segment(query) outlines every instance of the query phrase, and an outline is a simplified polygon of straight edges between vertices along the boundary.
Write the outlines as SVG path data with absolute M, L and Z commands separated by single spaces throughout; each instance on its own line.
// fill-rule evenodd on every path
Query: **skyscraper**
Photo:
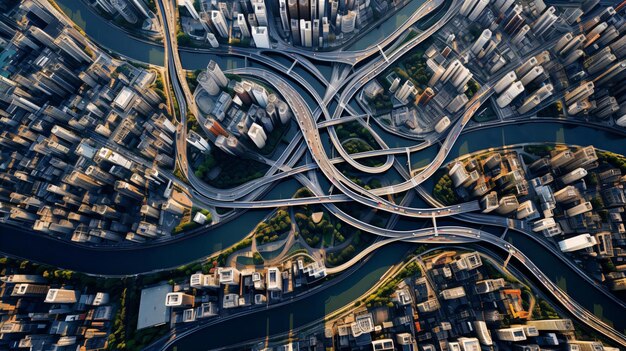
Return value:
M 215 61 L 211 60 L 208 65 L 207 68 L 207 74 L 208 74 L 215 80 L 218 85 L 222 87 L 226 87 L 228 84 L 229 80 L 224 74 L 219 66 Z
M 252 37 L 254 41 L 257 48 L 270 48 L 270 40 L 268 31 L 267 27 L 258 27 L 254 26 L 256 27 L 252 27 Z
M 237 25 L 241 33 L 243 38 L 248 38 L 251 36 L 246 19 L 245 15 L 241 13 L 237 13 Z
M 228 28 L 223 13 L 219 11 L 214 10 L 210 12 L 210 16 L 211 22 L 216 30 L 220 36 L 224 38 L 228 38 Z

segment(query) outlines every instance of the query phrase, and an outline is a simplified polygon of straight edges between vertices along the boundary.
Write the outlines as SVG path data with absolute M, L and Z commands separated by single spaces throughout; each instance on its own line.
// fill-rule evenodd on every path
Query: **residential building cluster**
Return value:
M 390 351 L 395 350 L 418 351 L 475 351 L 487 349 L 518 350 L 599 350 L 614 351 L 619 349 L 604 345 L 598 341 L 577 340 L 573 321 L 568 319 L 547 319 L 543 316 L 535 315 L 526 309 L 530 300 L 535 298 L 529 290 L 520 283 L 505 280 L 495 267 L 488 269 L 483 265 L 482 257 L 478 252 L 459 253 L 447 251 L 432 255 L 422 263 L 426 275 L 412 275 L 400 281 L 391 295 L 392 304 L 375 307 L 357 307 L 339 317 L 320 326 L 288 343 L 269 347 L 253 347 L 252 350 L 372 350 Z
M 220 267 L 213 269 L 208 273 L 197 272 L 191 275 L 188 281 L 173 286 L 173 291 L 166 293 L 164 301 L 159 302 L 169 309 L 169 322 L 172 324 L 196 322 L 206 318 L 229 314 L 230 310 L 269 304 L 278 302 L 308 288 L 326 276 L 326 268 L 319 262 L 305 263 L 303 257 L 287 261 L 280 266 L 274 266 L 261 269 L 248 269 L 240 270 L 234 267 Z
M 515 350 L 534 350 L 549 349 L 572 350 L 618 350 L 611 347 L 603 346 L 601 342 L 577 340 L 574 334 L 574 325 L 570 319 L 545 319 L 535 311 L 528 311 L 530 299 L 536 299 L 531 292 L 518 282 L 512 282 L 503 278 L 504 273 L 492 273 L 499 269 L 490 261 L 484 264 L 481 255 L 476 252 L 457 254 L 453 252 L 445 252 L 431 257 L 425 261 L 425 276 L 407 283 L 407 287 L 398 291 L 396 296 L 407 296 L 399 300 L 411 304 L 412 312 L 418 316 L 414 324 L 416 340 L 422 350 L 459 350 L 464 351 L 491 348 Z M 485 264 L 491 265 L 491 269 L 486 269 Z
M 95 0 L 94 4 L 108 15 L 121 18 L 126 22 L 132 25 L 141 24 L 141 28 L 146 31 L 154 33 L 157 33 L 161 31 L 160 23 L 155 15 L 144 0 Z
M 399 1 L 377 0 L 372 1 L 356 0 L 272 0 L 269 4 L 264 0 L 199 1 L 200 8 L 195 7 L 194 0 L 179 0 L 178 4 L 186 9 L 190 18 L 183 17 L 183 23 L 189 28 L 186 32 L 196 39 L 201 40 L 206 39 L 214 47 L 218 47 L 220 42 L 236 43 L 253 43 L 258 48 L 270 48 L 272 44 L 272 34 L 276 40 L 280 38 L 289 39 L 294 46 L 316 49 L 339 45 L 351 38 L 374 17 L 374 12 L 384 13 L 406 2 Z
M 188 139 L 191 144 L 202 152 L 210 151 L 209 140 L 219 149 L 232 156 L 241 156 L 249 150 L 263 149 L 272 133 L 288 127 L 293 115 L 289 105 L 276 94 L 270 91 L 261 84 L 248 80 L 241 80 L 229 79 L 222 71 L 216 62 L 210 61 L 206 70 L 200 73 L 197 78 L 199 85 L 195 95 L 197 103 L 204 120 L 203 127 L 208 140 L 197 133 L 190 133 Z
M 513 217 L 518 220 L 529 222 L 532 231 L 554 240 L 562 252 L 572 252 L 611 261 L 616 268 L 598 277 L 617 290 L 626 289 L 624 242 L 626 234 L 622 216 L 626 207 L 626 195 L 624 191 L 626 180 L 620 169 L 606 162 L 601 162 L 593 145 L 575 149 L 558 147 L 547 156 L 537 157 L 525 149 L 521 151 L 491 152 L 454 162 L 448 169 L 448 174 L 457 193 L 462 199 L 479 198 L 484 212 Z
M 173 168 L 175 127 L 167 113 L 160 97 L 151 87 L 157 77 L 155 73 L 114 60 L 89 43 L 77 30 L 64 24 L 46 8 L 32 1 L 24 1 L 12 18 L 0 17 L 0 36 L 8 41 L 2 56 L 4 64 L 0 65 L 0 160 L 0 172 L 3 182 L 0 198 L 3 221 L 20 226 L 28 226 L 39 232 L 78 242 L 98 243 L 128 240 L 139 242 L 169 234 L 167 223 L 172 223 L 184 213 L 187 202 L 173 197 L 172 183 L 164 173 Z
M 447 171 L 458 196 L 463 199 L 480 198 L 484 213 L 494 212 L 500 215 L 514 215 L 518 219 L 536 219 L 540 215 L 533 201 L 524 201 L 530 192 L 530 187 L 523 164 L 518 153 L 514 152 L 501 153 L 493 152 L 487 158 L 471 157 L 461 161 L 457 161 L 448 167 Z
M 0 349 L 7 350 L 106 350 L 108 337 L 112 326 L 116 307 L 112 304 L 108 293 L 92 291 L 86 289 L 78 290 L 72 287 L 51 285 L 47 279 L 40 275 L 8 274 L 0 278 Z

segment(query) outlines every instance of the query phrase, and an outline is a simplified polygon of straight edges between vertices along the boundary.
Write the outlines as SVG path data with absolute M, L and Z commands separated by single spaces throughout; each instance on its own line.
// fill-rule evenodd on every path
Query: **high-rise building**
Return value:
M 209 94 L 214 96 L 218 95 L 221 90 L 219 85 L 217 83 L 212 77 L 211 75 L 207 74 L 207 72 L 203 71 L 198 74 L 197 79 L 198 82 L 202 88 L 206 90 Z
M 481 34 L 479 37 L 472 46 L 471 49 L 472 53 L 477 54 L 485 45 L 491 38 L 492 37 L 492 33 L 489 29 L 485 29 Z
M 470 13 L 474 8 L 478 2 L 478 0 L 464 0 L 463 4 L 461 6 L 460 11 L 459 13 L 463 16 L 468 16 Z
M 76 303 L 80 297 L 80 293 L 78 291 L 65 289 L 49 289 L 44 301 L 45 303 L 68 304 Z
M 337 17 L 338 7 L 338 2 L 335 0 L 330 0 L 329 5 L 330 3 L 330 20 L 331 22 L 335 22 Z
M 211 60 L 207 66 L 207 74 L 211 76 L 219 86 L 224 87 L 228 86 L 229 79 L 225 76 L 218 64 L 215 61 Z
M 203 153 L 208 153 L 211 149 L 210 145 L 206 139 L 205 139 L 200 135 L 194 131 L 190 129 L 187 135 L 187 142 L 191 145 L 195 147 Z
M 573 160 L 565 165 L 564 168 L 566 171 L 570 171 L 580 167 L 586 168 L 590 165 L 596 162 L 598 159 L 594 146 L 588 146 L 579 149 L 572 155 L 574 156 Z
M 518 109 L 518 113 L 523 114 L 524 114 L 530 111 L 535 108 L 541 103 L 541 99 L 537 96 L 536 95 L 532 95 L 530 96 L 524 100 L 524 102 L 520 108 Z
M 470 70 L 464 67 L 462 67 L 453 77 L 451 81 L 452 85 L 456 88 L 457 88 L 457 92 L 461 93 L 465 91 L 467 83 L 472 79 L 473 75 L 470 71 Z
M 548 29 L 556 22 L 558 18 L 555 14 L 556 10 L 552 5 L 550 8 L 546 9 L 533 25 L 533 29 L 536 35 L 540 36 L 547 32 Z
M 317 47 L 320 46 L 320 20 L 315 18 L 312 22 L 312 43 L 313 47 Z
M 492 191 L 482 197 L 481 200 L 481 208 L 483 209 L 482 213 L 488 213 L 498 208 L 499 205 L 497 192 L 493 191 Z
M 450 63 L 441 77 L 441 81 L 445 83 L 446 82 L 463 66 L 459 60 L 455 60 Z
M 51 133 L 62 139 L 67 141 L 71 143 L 75 143 L 80 142 L 81 138 L 71 131 L 58 125 L 54 125 L 52 129 L 51 128 Z
M 548 229 L 557 225 L 554 219 L 555 218 L 544 218 L 533 223 L 532 230 L 535 232 L 540 232 L 544 230 Z
M 280 101 L 277 103 L 278 109 L 278 114 L 282 123 L 284 124 L 288 122 L 291 118 L 292 117 L 292 113 L 287 104 L 288 103 L 282 102 L 284 101 Z
M 434 128 L 436 132 L 440 134 L 444 132 L 450 125 L 451 124 L 450 120 L 448 116 L 443 116 L 436 124 Z
M 217 40 L 216 36 L 212 33 L 208 31 L 207 32 L 207 40 L 211 46 L 211 47 L 215 48 L 219 47 L 219 43 Z
M 230 267 L 227 268 L 221 267 L 218 270 L 219 283 L 225 285 L 239 285 L 241 273 L 238 269 Z
M 505 282 L 503 278 L 499 278 L 497 279 L 489 279 L 478 281 L 477 281 L 475 285 L 475 289 L 474 289 L 477 294 L 483 294 L 498 290 L 499 289 L 503 288 L 505 286 Z
M 49 287 L 45 285 L 26 283 L 21 283 L 14 286 L 12 291 L 11 296 L 16 297 L 42 296 L 47 295 Z
M 75 42 L 70 36 L 66 35 L 61 35 L 54 41 L 62 50 L 72 58 L 79 62 L 91 62 L 92 60 L 90 56 L 81 48 Z
M 301 36 L 299 27 L 298 23 L 300 22 L 296 19 L 291 18 L 293 19 L 290 20 L 291 36 L 293 44 L 294 45 L 301 45 L 302 41 L 301 40 Z
M 116 180 L 114 189 L 122 194 L 137 200 L 141 200 L 144 196 L 143 192 L 133 185 L 127 182 L 119 180 Z
M 500 54 L 496 54 L 492 60 L 490 61 L 492 65 L 490 69 L 489 70 L 491 74 L 493 74 L 497 72 L 506 65 L 506 61 Z
M 565 100 L 568 105 L 577 102 L 584 100 L 590 97 L 594 92 L 595 86 L 593 82 L 582 82 L 580 86 L 569 92 L 565 93 Z
M 535 57 L 531 57 L 530 59 L 525 62 L 519 67 L 515 70 L 516 76 L 521 77 L 528 73 L 532 68 L 538 65 L 538 61 Z
M 584 34 L 580 34 L 568 42 L 559 52 L 560 55 L 564 56 L 568 54 L 568 53 L 581 47 L 584 42 L 586 41 L 586 37 Z
M 268 97 L 267 90 L 263 87 L 259 85 L 255 85 L 251 90 L 253 96 L 255 100 L 260 106 L 264 108 L 267 107 L 268 101 Z
M 524 91 L 524 85 L 519 81 L 514 83 L 497 98 L 496 101 L 499 107 L 503 108 L 507 106 L 518 96 Z
M 254 9 L 254 13 L 256 17 L 258 25 L 259 26 L 264 26 L 266 27 L 268 25 L 267 12 L 264 0 L 255 0 Z
M 133 24 L 137 23 L 138 19 L 137 15 L 132 7 L 128 4 L 127 0 L 111 0 L 111 4 L 124 19 L 129 23 Z
M 496 0 L 495 4 L 494 4 L 500 13 L 501 14 L 505 14 L 509 9 L 515 2 L 514 0 Z
M 454 186 L 459 187 L 467 183 L 470 177 L 469 173 L 467 171 L 462 163 L 456 162 L 449 171 L 448 174 L 451 178 Z
M 580 198 L 580 194 L 579 194 L 577 189 L 573 186 L 569 185 L 561 189 L 554 193 L 555 200 L 560 203 L 566 204 L 569 203 L 573 202 L 579 199 Z
M 426 105 L 435 95 L 435 93 L 433 89 L 429 87 L 427 87 L 422 93 L 419 98 L 418 100 L 418 104 L 422 105 Z
M 471 21 L 476 21 L 480 15 L 481 15 L 488 4 L 489 4 L 490 0 L 478 0 L 478 2 L 474 8 L 469 15 L 468 18 Z
M 279 13 L 281 21 L 281 25 L 284 32 L 289 32 L 290 30 L 290 23 L 288 13 L 288 9 L 287 0 L 279 0 Z
M 404 104 L 406 104 L 410 95 L 416 92 L 416 90 L 414 85 L 410 80 L 406 80 L 402 87 L 396 91 L 395 95 L 396 99 L 397 99 Z
M 228 38 L 229 34 L 228 31 L 228 27 L 226 21 L 222 12 L 214 10 L 213 9 L 210 13 L 210 19 L 213 26 L 218 33 L 222 38 Z
M 353 11 L 349 11 L 346 15 L 342 16 L 341 21 L 341 32 L 346 34 L 351 33 L 354 31 L 356 24 L 356 13 Z
M 252 26 L 252 37 L 257 48 L 271 48 L 269 35 L 267 27 L 258 27 L 254 26 L 253 28 Z
M 305 19 L 300 19 L 300 38 L 302 46 L 307 47 L 312 47 L 312 34 L 311 21 L 303 20 Z
M 282 286 L 282 278 L 281 273 L 279 269 L 275 267 L 270 267 L 267 269 L 266 280 L 266 287 L 268 291 L 277 291 L 281 292 L 283 287 Z
M 593 210 L 593 205 L 589 202 L 584 202 L 582 203 L 577 205 L 565 211 L 567 216 L 570 217 L 576 216 L 580 214 L 588 212 Z
M 525 86 L 526 86 L 544 74 L 544 70 L 542 66 L 537 66 L 535 67 L 534 67 L 520 79 L 520 82 Z
M 583 168 L 578 168 L 562 176 L 560 180 L 566 185 L 570 184 L 579 180 L 583 178 L 587 175 L 587 171 Z
M 250 138 L 259 149 L 261 149 L 265 146 L 267 138 L 267 136 L 265 132 L 261 126 L 255 122 L 250 127 L 247 133 Z
M 517 198 L 513 195 L 509 195 L 501 198 L 499 204 L 498 208 L 496 210 L 497 213 L 504 215 L 508 214 L 516 210 L 519 206 L 519 204 Z
M 318 19 L 322 19 L 322 18 L 326 17 L 326 0 L 318 0 L 318 7 L 317 5 L 318 13 Z
M 452 113 L 455 113 L 461 110 L 469 100 L 467 96 L 464 94 L 459 94 L 446 106 L 446 110 L 447 110 Z
M 512 44 L 517 45 L 518 45 L 526 38 L 526 34 L 530 31 L 530 26 L 528 25 L 524 25 L 511 40 Z
M 571 32 L 567 32 L 569 33 L 564 34 L 555 45 L 553 49 L 557 52 L 559 52 L 564 49 L 567 44 L 571 42 L 574 37 L 573 36 Z
M 178 5 L 180 6 L 184 6 L 190 14 L 194 19 L 200 21 L 200 16 L 196 10 L 194 6 L 194 1 L 192 0 L 178 0 Z M 139 0 L 137 1 L 141 1 L 143 0 Z
M 246 19 L 245 15 L 241 13 L 237 13 L 237 25 L 241 33 L 243 38 L 248 38 L 251 36 Z
M 310 0 L 310 5 L 311 21 L 318 19 L 318 13 L 317 9 L 318 1 L 316 0 Z

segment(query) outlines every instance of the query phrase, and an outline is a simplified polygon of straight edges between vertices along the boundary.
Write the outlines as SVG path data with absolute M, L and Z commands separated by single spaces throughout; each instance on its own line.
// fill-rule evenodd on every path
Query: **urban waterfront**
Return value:
M 626 233 L 623 216 L 626 206 L 626 91 L 618 83 L 626 78 L 625 6 L 597 1 L 580 4 L 475 0 L 344 1 L 272 0 L 13 0 L 0 6 L 0 145 L 0 203 L 0 330 L 0 350 L 68 343 L 84 349 L 174 351 L 204 349 L 289 350 L 461 350 L 559 347 L 614 351 L 626 346 L 626 264 Z M 64 322 L 73 328 L 66 337 L 55 332 Z
M 35 261 L 70 269 L 78 269 L 92 274 L 112 276 L 130 275 L 171 268 L 209 256 L 236 243 L 246 236 L 270 211 L 254 210 L 245 213 L 233 221 L 184 239 L 139 247 L 117 248 L 91 248 L 80 245 L 73 245 L 34 233 L 25 233 L 18 238 L 8 231 L 0 232 L 2 252 L 19 257 L 28 257 Z M 573 143 L 582 139 L 599 148 L 618 153 L 626 153 L 626 144 L 614 141 L 621 140 L 610 133 L 580 126 L 569 126 L 556 123 L 527 123 L 520 125 L 488 128 L 462 134 L 448 161 L 465 154 L 493 147 L 522 143 Z M 532 240 L 520 234 L 510 232 L 514 245 L 529 248 L 523 251 L 554 281 L 567 287 L 577 287 L 567 291 L 589 309 L 621 329 L 626 330 L 626 319 L 614 302 L 602 295 L 595 293 L 595 288 L 559 260 L 549 254 L 542 254 L 545 250 Z M 299 187 L 297 181 L 291 180 L 280 184 L 267 195 L 272 198 L 289 198 Z M 389 259 L 402 256 L 403 246 L 398 245 L 386 251 L 387 255 L 373 255 L 371 264 L 383 265 L 382 257 Z M 414 162 L 430 160 L 437 150 L 427 149 L 412 157 Z M 386 138 L 386 142 L 392 147 L 404 144 L 403 139 Z M 308 303 L 302 301 L 302 306 L 282 307 L 281 312 L 292 307 L 294 312 Z M 598 296 L 595 300 L 584 298 L 586 296 Z M 371 282 L 375 281 L 375 277 L 369 277 Z M 28 242 L 27 246 L 21 239 Z

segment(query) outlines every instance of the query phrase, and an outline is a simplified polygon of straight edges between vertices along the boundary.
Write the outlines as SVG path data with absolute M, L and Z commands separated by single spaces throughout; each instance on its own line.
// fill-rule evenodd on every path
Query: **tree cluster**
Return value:
M 288 212 L 285 208 L 282 208 L 277 211 L 275 215 L 267 221 L 260 224 L 256 227 L 255 234 L 257 241 L 257 243 L 262 244 L 271 242 L 275 241 L 279 239 L 280 235 L 288 231 L 291 225 L 291 219 Z
M 454 186 L 453 186 L 451 178 L 445 173 L 437 182 L 434 187 L 433 196 L 440 201 L 447 205 L 450 205 L 459 202 L 459 199 L 454 190 Z

